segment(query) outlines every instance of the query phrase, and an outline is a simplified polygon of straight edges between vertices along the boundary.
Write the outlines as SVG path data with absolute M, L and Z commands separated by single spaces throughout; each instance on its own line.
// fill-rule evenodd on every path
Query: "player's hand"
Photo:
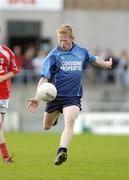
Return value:
M 106 61 L 106 69 L 111 69 L 112 67 L 112 58 L 110 58 L 109 61 Z
M 30 98 L 32 99 L 28 99 L 28 103 L 27 108 L 28 111 L 33 113 L 37 111 L 36 110 L 38 107 L 39 103 L 40 103 L 38 99 L 34 98 Z
M 4 77 L 5 76 L 0 76 L 0 83 L 1 83 L 5 80 Z

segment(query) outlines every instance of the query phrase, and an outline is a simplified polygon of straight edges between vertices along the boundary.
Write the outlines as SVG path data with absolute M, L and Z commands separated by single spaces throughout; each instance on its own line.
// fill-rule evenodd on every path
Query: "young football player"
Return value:
M 13 161 L 12 157 L 9 154 L 5 140 L 4 136 L 3 123 L 5 114 L 8 107 L 9 98 L 11 85 L 11 78 L 15 76 L 19 71 L 15 61 L 15 57 L 13 53 L 7 46 L 0 44 L 0 151 L 2 155 L 4 162 L 8 163 L 12 163 Z M 0 27 L 0 41 L 2 38 L 2 31 Z
M 51 102 L 47 103 L 46 108 L 43 119 L 43 126 L 45 130 L 49 129 L 56 124 L 60 113 L 63 113 L 64 117 L 64 129 L 61 136 L 59 146 L 56 157 L 54 161 L 55 165 L 60 165 L 67 160 L 67 152 L 68 146 L 72 138 L 73 134 L 73 129 L 75 121 L 77 118 L 81 109 L 82 87 L 82 77 L 84 70 L 85 64 L 92 64 L 97 66 L 103 69 L 110 69 L 112 65 L 112 58 L 108 61 L 104 61 L 101 57 L 94 56 L 86 49 L 77 45 L 74 41 L 74 36 L 73 31 L 71 26 L 67 25 L 61 25 L 57 30 L 57 34 L 59 45 L 50 52 L 43 61 L 41 73 L 41 78 L 39 81 L 37 88 L 43 83 L 49 81 L 53 78 L 53 82 L 57 89 L 57 95 L 56 99 Z M 34 112 L 39 104 L 36 94 L 35 93 L 35 97 L 29 100 L 28 107 L 28 111 Z

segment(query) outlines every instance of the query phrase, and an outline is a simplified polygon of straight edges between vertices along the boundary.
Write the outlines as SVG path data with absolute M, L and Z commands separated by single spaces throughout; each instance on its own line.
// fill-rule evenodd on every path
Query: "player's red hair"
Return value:
M 72 39 L 74 39 L 73 31 L 71 26 L 70 25 L 62 24 L 57 30 L 57 34 L 63 34 L 70 35 L 68 36 Z

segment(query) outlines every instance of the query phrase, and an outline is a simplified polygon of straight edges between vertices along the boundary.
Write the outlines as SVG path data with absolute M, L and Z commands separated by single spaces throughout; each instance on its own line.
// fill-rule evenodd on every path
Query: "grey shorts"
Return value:
M 4 99 L 6 100 L 3 99 L 1 100 L 0 101 L 0 113 L 6 113 L 8 107 L 9 99 Z

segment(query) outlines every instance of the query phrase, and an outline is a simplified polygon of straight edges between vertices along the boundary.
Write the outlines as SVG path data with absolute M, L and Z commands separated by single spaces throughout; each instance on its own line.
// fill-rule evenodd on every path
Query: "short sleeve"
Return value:
M 94 62 L 95 60 L 96 62 L 96 56 L 93 55 L 93 54 L 86 50 L 85 64 L 90 64 Z
M 53 55 L 49 55 L 44 59 L 43 60 L 41 71 L 41 76 L 43 77 L 47 77 L 45 78 L 51 79 L 52 78 L 55 66 L 55 56 Z
M 88 51 L 89 61 L 91 64 L 92 62 L 96 61 L 96 56 L 95 56 L 89 52 Z
M 10 55 L 10 71 L 14 73 L 15 74 L 19 73 L 19 69 L 16 63 L 16 59 L 14 54 L 9 48 L 9 51 L 8 51 Z
M 10 71 L 14 73 L 15 74 L 17 74 L 19 72 L 19 68 L 17 67 L 15 57 L 14 57 L 10 59 Z

